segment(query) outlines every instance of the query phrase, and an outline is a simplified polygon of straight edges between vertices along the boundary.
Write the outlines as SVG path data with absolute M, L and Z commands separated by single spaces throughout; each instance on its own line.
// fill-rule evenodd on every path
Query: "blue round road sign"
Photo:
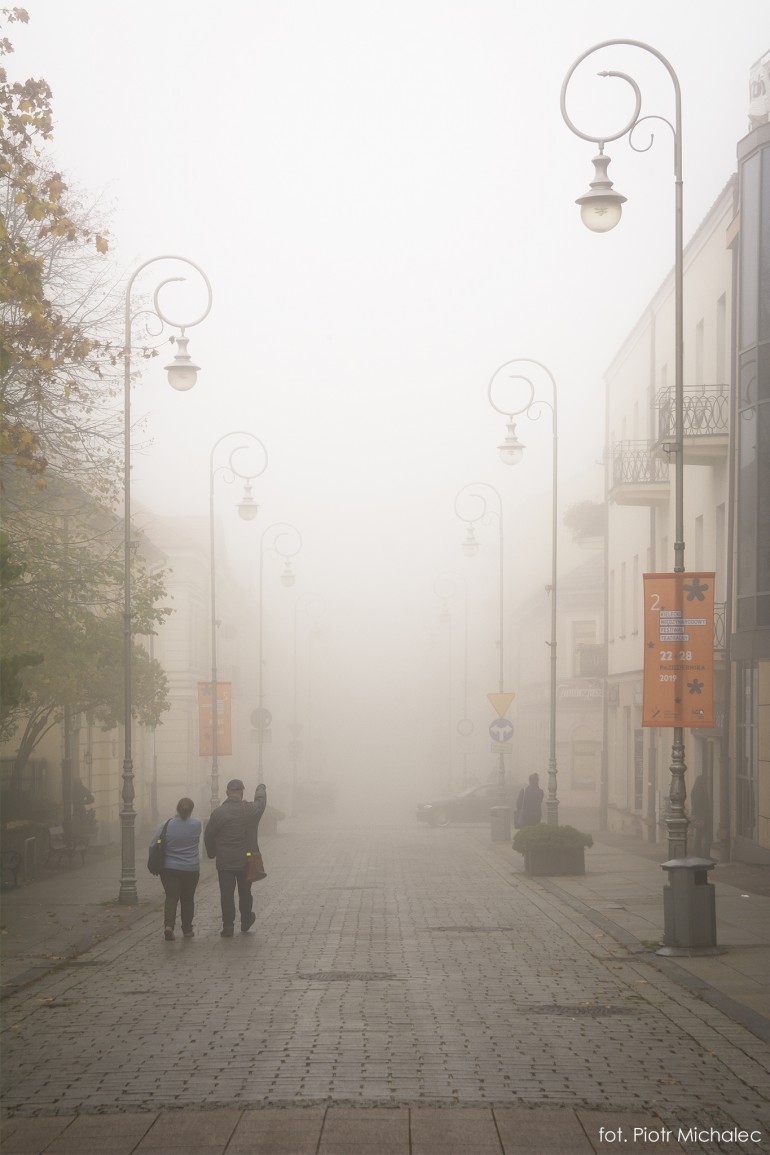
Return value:
M 489 724 L 489 733 L 494 742 L 503 743 L 511 740 L 514 732 L 514 728 L 511 722 L 507 718 L 499 717 Z

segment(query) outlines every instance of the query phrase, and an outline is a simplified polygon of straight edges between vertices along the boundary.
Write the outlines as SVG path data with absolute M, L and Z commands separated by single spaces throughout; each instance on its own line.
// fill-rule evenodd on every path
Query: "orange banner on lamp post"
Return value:
M 644 636 L 643 727 L 714 727 L 713 687 L 714 587 L 715 574 L 711 572 L 693 573 L 664 573 L 644 574 Z
M 217 726 L 217 755 L 226 756 L 232 754 L 231 704 L 232 696 L 231 692 L 232 688 L 231 683 L 216 682 L 217 704 L 216 708 Z M 212 687 L 210 683 L 198 683 L 199 757 L 213 756 L 212 725 Z

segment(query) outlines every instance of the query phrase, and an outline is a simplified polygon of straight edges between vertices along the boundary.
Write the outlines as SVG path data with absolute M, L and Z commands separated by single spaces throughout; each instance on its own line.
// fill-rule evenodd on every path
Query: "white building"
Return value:
M 608 710 L 606 803 L 608 827 L 643 832 L 654 842 L 663 836 L 668 798 L 671 729 L 642 729 L 643 608 L 642 575 L 646 572 L 670 572 L 674 566 L 675 502 L 674 462 L 668 458 L 674 435 L 674 273 L 663 283 L 606 372 L 607 488 L 609 515 L 607 580 Z M 725 765 L 725 606 L 728 585 L 727 530 L 733 276 L 732 242 L 736 212 L 736 179 L 731 179 L 686 247 L 684 255 L 684 533 L 686 570 L 716 572 L 715 684 L 717 728 L 686 732 L 687 789 L 701 772 L 706 778 L 714 802 L 716 839 L 724 837 L 727 814 L 723 811 L 722 770 Z

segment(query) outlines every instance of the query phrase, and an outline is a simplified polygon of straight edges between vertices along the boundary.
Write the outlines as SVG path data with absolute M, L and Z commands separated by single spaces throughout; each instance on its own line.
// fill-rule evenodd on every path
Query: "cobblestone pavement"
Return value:
M 441 1155 L 551 1150 L 523 1143 L 516 1120 L 525 1111 L 535 1135 L 539 1119 L 577 1131 L 556 1150 L 619 1150 L 623 1139 L 607 1137 L 619 1118 L 670 1129 L 673 1139 L 640 1137 L 624 1151 L 762 1151 L 770 1140 L 770 1056 L 765 1042 L 686 990 L 552 892 L 511 869 L 510 863 L 466 829 L 306 824 L 269 843 L 268 880 L 257 887 L 258 932 L 221 940 L 216 885 L 210 874 L 198 893 L 195 939 L 164 942 L 158 913 L 151 912 L 50 975 L 11 995 L 4 1003 L 3 1105 L 12 1119 L 2 1151 L 168 1151 L 168 1119 L 198 1118 L 198 1143 L 176 1144 L 178 1152 L 209 1152 L 407 1152 Z M 316 1137 L 306 1145 L 262 1147 L 252 1133 L 276 1119 L 302 1119 Z M 124 1112 L 109 1132 L 111 1146 L 85 1146 L 81 1128 L 100 1126 L 94 1115 Z M 689 1130 L 759 1131 L 762 1141 L 700 1142 Z M 369 1146 L 363 1131 L 371 1127 L 381 1145 L 389 1127 L 407 1129 L 391 1146 Z M 43 1146 L 17 1138 L 26 1125 L 52 1128 Z M 432 1146 L 430 1120 L 446 1107 L 441 1144 Z M 226 1141 L 202 1137 L 221 1123 Z M 156 883 L 141 878 L 143 898 Z M 599 1121 L 610 1131 L 597 1141 Z

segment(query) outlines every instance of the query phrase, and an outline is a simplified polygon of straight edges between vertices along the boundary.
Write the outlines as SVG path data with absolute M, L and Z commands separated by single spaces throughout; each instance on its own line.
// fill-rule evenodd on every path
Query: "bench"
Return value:
M 57 865 L 61 867 L 63 858 L 67 858 L 68 866 L 72 866 L 73 858 L 78 852 L 81 856 L 82 865 L 85 865 L 85 857 L 88 846 L 87 839 L 74 837 L 68 839 L 63 826 L 57 826 L 48 828 L 49 840 L 48 854 L 44 865 L 47 866 L 54 856 L 58 858 Z

